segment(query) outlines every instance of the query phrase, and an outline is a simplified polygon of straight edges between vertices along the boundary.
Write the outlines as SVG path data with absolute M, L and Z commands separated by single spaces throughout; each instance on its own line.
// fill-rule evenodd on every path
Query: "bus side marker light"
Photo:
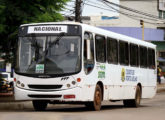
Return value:
M 14 82 L 16 82 L 16 78 L 14 78 Z
M 70 95 L 65 95 L 63 96 L 65 100 L 66 99 L 75 99 L 76 97 L 76 96 L 72 94 Z
M 77 78 L 77 82 L 81 82 L 81 78 Z

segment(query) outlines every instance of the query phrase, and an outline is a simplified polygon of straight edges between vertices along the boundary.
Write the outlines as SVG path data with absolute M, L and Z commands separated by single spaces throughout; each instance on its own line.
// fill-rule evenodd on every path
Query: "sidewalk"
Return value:
M 8 94 L 0 94 L 0 111 L 3 110 L 21 110 L 29 108 L 33 109 L 32 102 L 30 101 L 31 102 L 27 101 L 14 101 L 14 96 L 11 94 L 6 95 Z M 157 86 L 157 93 L 164 92 L 165 92 L 165 83 L 158 85 Z
M 159 85 L 158 83 L 157 88 L 157 93 L 164 92 L 165 92 L 165 83 Z

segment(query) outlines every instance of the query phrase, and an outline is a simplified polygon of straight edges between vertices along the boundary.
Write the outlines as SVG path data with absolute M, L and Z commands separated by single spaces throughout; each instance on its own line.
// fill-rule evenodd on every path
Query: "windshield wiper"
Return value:
M 47 54 L 49 49 L 53 46 L 57 44 L 59 44 L 59 42 L 61 39 L 65 34 L 66 33 L 60 33 L 58 37 L 57 35 L 57 39 L 56 37 L 55 41 L 51 42 L 50 40 L 49 45 L 49 46 L 50 47 L 46 48 L 45 53 L 45 57 Z
M 39 49 L 43 47 L 39 45 L 41 44 L 38 44 L 37 42 L 36 35 L 34 34 L 31 35 L 32 39 L 32 41 L 31 41 L 33 48 L 34 46 L 35 52 L 35 63 L 33 60 L 33 64 L 32 62 L 28 67 L 27 70 L 29 70 L 29 69 L 34 67 L 34 65 L 42 61 L 45 61 L 45 57 L 47 54 L 49 49 L 54 45 L 59 44 L 59 42 L 61 39 L 65 34 L 66 33 L 60 33 L 58 37 L 57 35 L 57 39 L 56 37 L 55 41 L 51 42 L 49 42 L 49 47 L 46 48 L 45 51 L 44 50 L 42 54 L 40 54 L 39 50 L 41 50 Z M 40 58 L 41 55 L 41 60 Z

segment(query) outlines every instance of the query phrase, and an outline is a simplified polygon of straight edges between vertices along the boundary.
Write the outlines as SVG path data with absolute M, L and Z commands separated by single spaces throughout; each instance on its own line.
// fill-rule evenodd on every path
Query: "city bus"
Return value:
M 27 100 L 31 101 L 35 110 L 45 110 L 48 104 L 55 104 L 64 103 L 68 104 L 72 103 L 79 104 L 83 104 L 88 108 L 97 111 L 101 109 L 101 105 L 103 101 L 123 101 L 124 106 L 131 107 L 139 107 L 141 99 L 146 98 L 153 98 L 157 91 L 156 83 L 157 66 L 156 65 L 156 47 L 154 44 L 116 33 L 92 26 L 84 24 L 72 22 L 52 22 L 50 23 L 44 23 L 24 24 L 19 27 L 18 40 L 14 80 L 15 89 L 14 90 L 16 100 Z

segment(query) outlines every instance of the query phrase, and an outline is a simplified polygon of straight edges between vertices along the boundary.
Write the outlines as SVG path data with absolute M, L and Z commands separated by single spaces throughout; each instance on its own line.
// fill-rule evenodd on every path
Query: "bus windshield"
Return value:
M 60 75 L 64 74 L 75 73 L 80 71 L 80 46 L 81 40 L 80 36 L 31 36 L 27 37 L 19 37 L 19 42 L 17 54 L 16 67 L 16 73 L 33 74 L 47 74 Z

